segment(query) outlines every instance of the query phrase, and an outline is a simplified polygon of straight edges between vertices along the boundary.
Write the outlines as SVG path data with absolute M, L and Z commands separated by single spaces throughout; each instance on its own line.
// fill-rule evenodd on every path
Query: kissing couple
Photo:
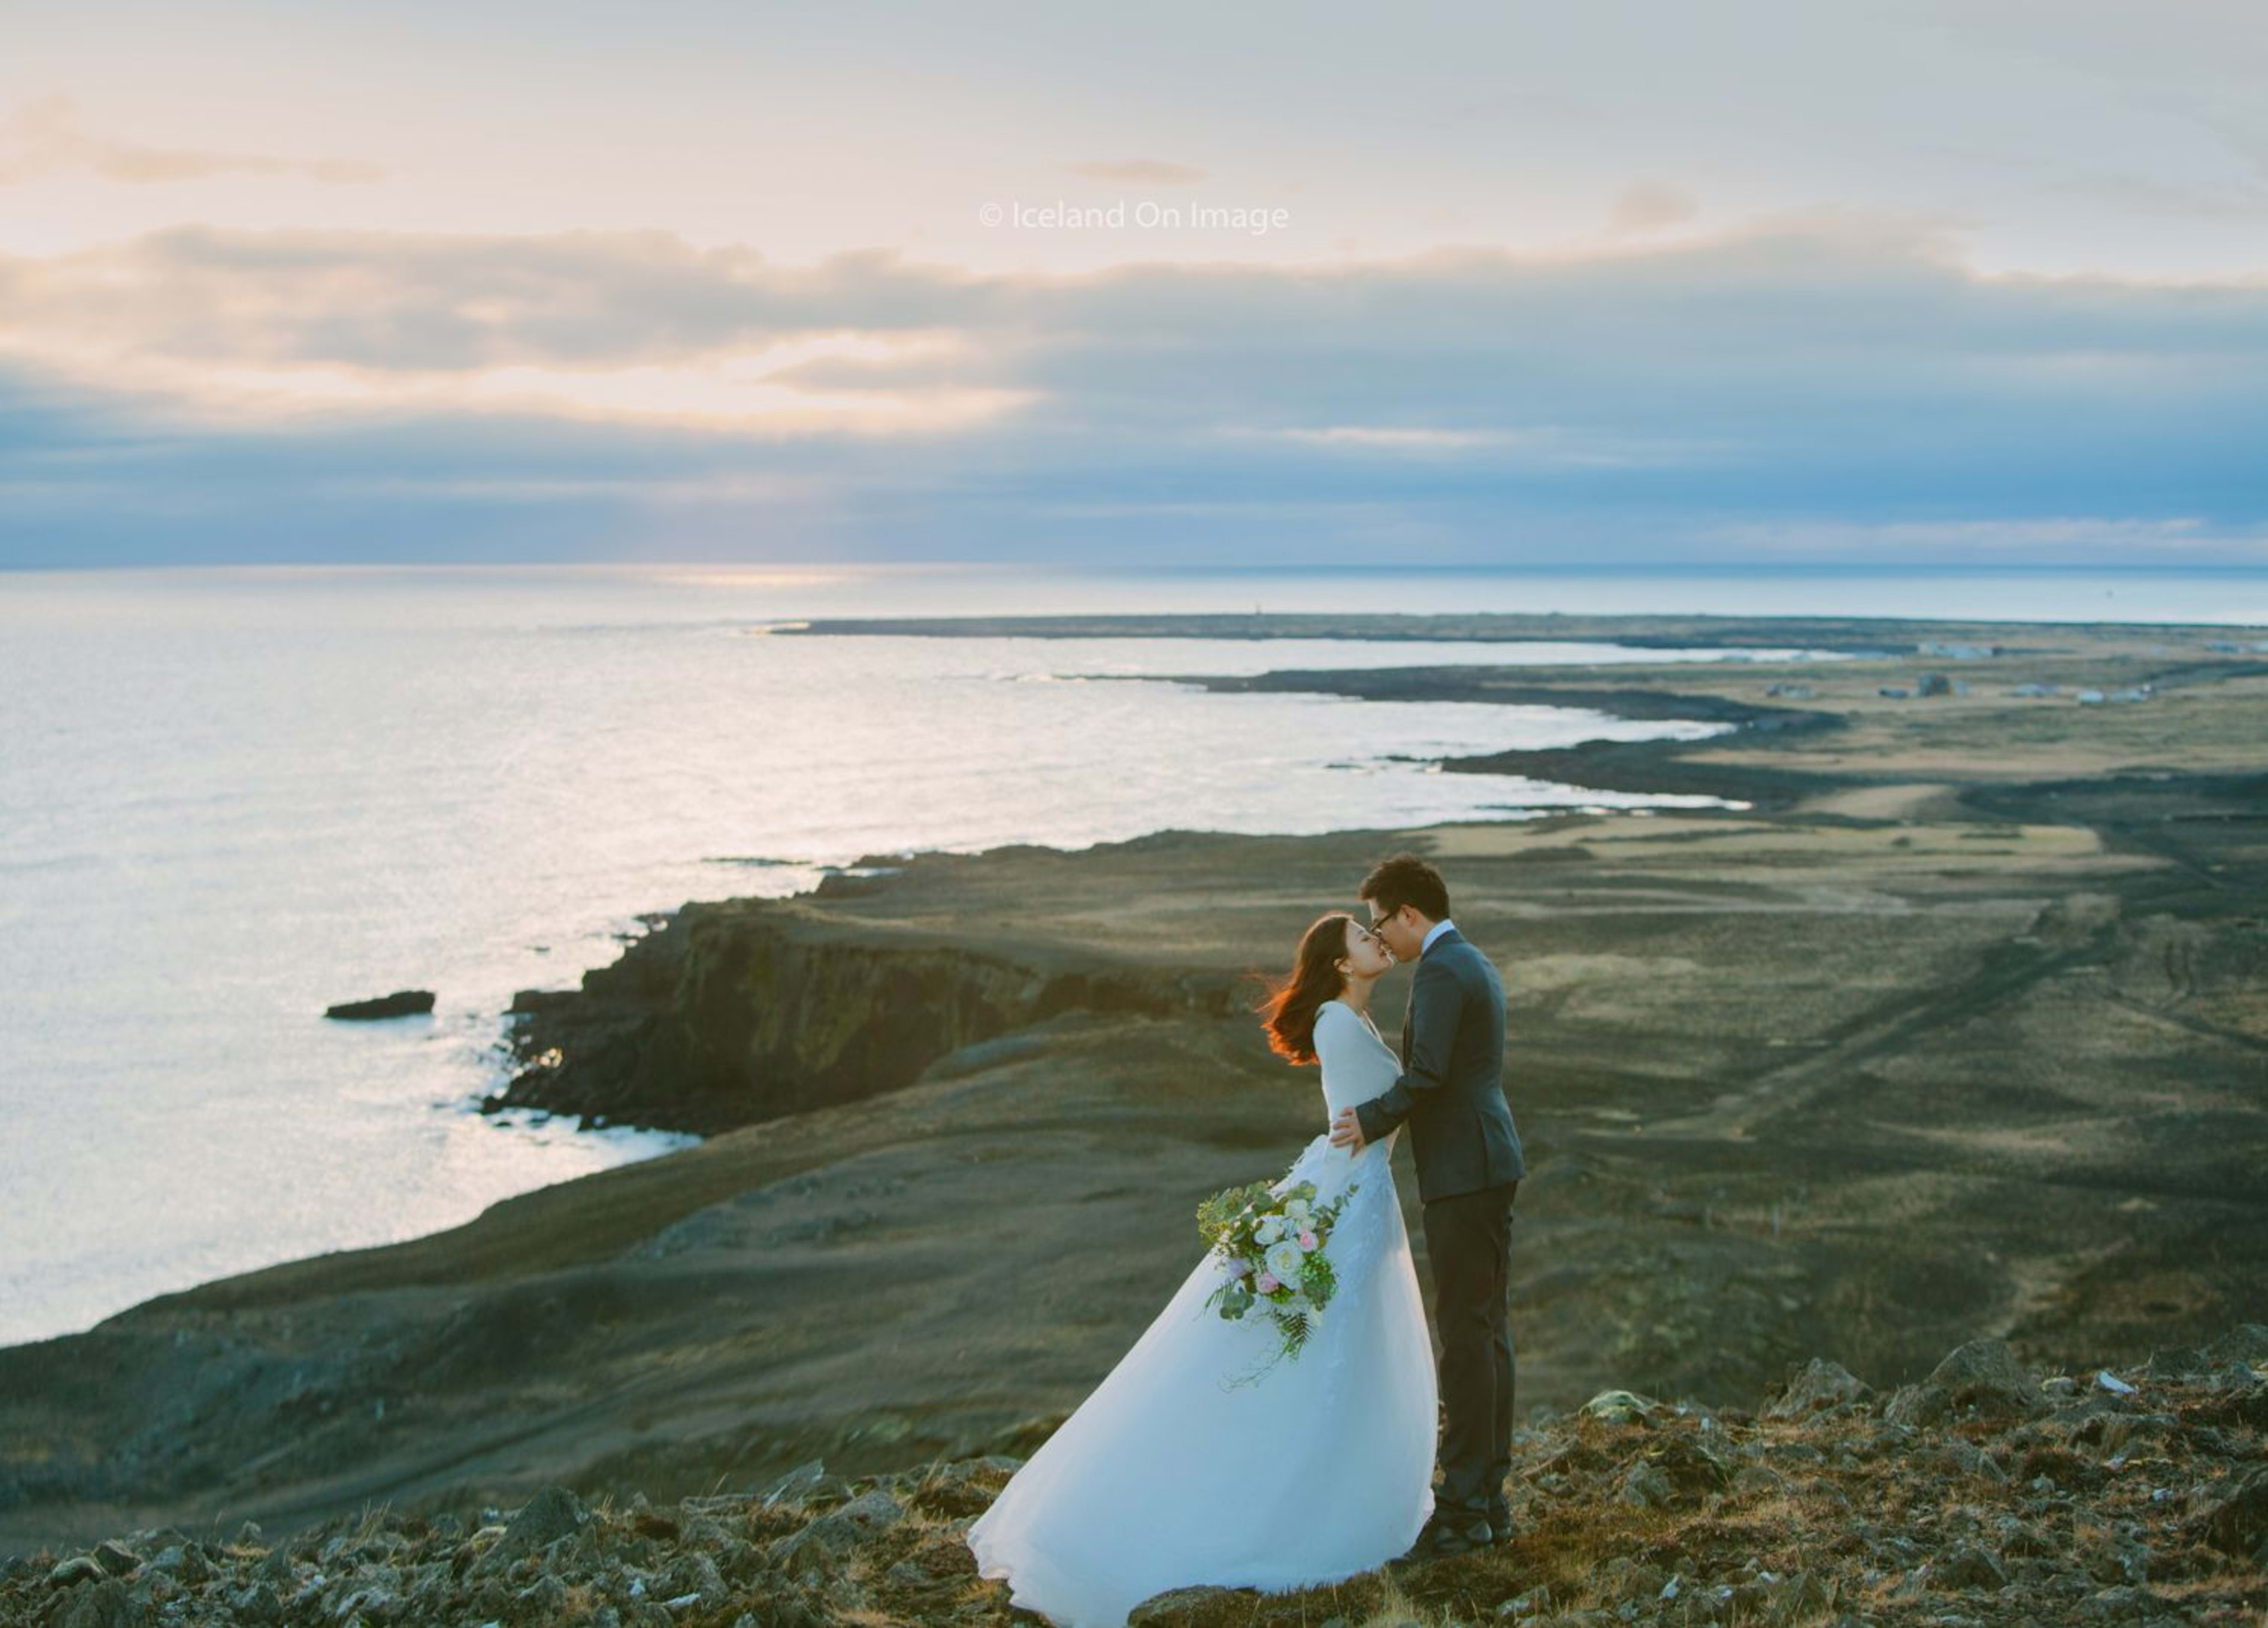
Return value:
M 1209 1308 L 1233 1265 L 1210 1251 L 1108 1376 L 1021 1467 L 966 1536 L 982 1576 L 1010 1582 L 1011 1602 L 1064 1628 L 1119 1628 L 1140 1602 L 1175 1587 L 1208 1584 L 1279 1592 L 1340 1582 L 1391 1561 L 1454 1556 L 1506 1542 L 1514 1366 L 1508 1309 L 1509 1229 L 1525 1160 L 1502 1083 L 1506 1020 L 1500 975 L 1453 924 L 1446 882 L 1431 864 L 1407 852 L 1382 861 L 1360 883 L 1361 916 L 1333 911 L 1313 923 L 1261 1012 L 1270 1047 L 1292 1064 L 1319 1065 L 1328 1130 L 1315 1135 L 1270 1193 L 1312 1182 L 1315 1206 L 1339 1205 L 1326 1246 L 1337 1289 L 1300 1352 L 1256 1383 L 1234 1383 L 1265 1339 L 1266 1318 L 1230 1321 Z M 1437 1371 L 1390 1159 L 1404 1126 L 1410 1131 L 1440 1351 Z M 1397 1048 L 1387 1042 L 1370 1012 L 1377 983 L 1400 962 L 1416 963 Z

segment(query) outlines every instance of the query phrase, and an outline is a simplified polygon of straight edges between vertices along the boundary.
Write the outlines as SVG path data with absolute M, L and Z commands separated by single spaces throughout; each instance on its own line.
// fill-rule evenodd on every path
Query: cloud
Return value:
M 937 362 L 968 347 L 956 324 L 988 320 L 1000 292 L 941 269 L 909 267 L 873 251 L 839 254 L 807 269 L 774 266 L 749 249 L 697 250 L 668 233 L 570 233 L 545 238 L 470 238 L 297 231 L 254 234 L 187 226 L 71 254 L 0 260 L 0 350 L 75 380 L 173 401 L 185 415 L 235 423 L 312 413 L 512 412 L 741 426 L 769 433 L 937 429 L 1007 410 L 1028 394 L 954 373 Z M 846 365 L 833 384 L 800 371 L 823 357 Z M 915 383 L 886 379 L 880 364 L 923 372 Z
M 1703 536 L 1734 547 L 1743 556 L 1788 561 L 1865 559 L 1893 563 L 1914 556 L 1933 561 L 1990 555 L 2019 563 L 2069 557 L 2148 559 L 2176 565 L 2186 556 L 2226 556 L 2233 550 L 2268 564 L 2268 525 L 2225 527 L 2196 516 L 2134 519 L 2067 515 L 1989 520 L 1962 519 L 1872 524 L 1827 521 L 1746 522 L 1708 527 Z
M 1697 204 L 1688 194 L 1662 183 L 1640 180 L 1624 188 L 1615 202 L 1607 229 L 1609 237 L 1626 237 L 1646 233 L 1694 218 L 1699 212 Z
M 151 145 L 99 136 L 83 128 L 74 99 L 59 94 L 28 103 L 0 126 L 0 187 L 81 170 L 114 181 L 132 184 L 169 183 L 234 173 L 303 175 L 326 184 L 357 184 L 380 180 L 386 172 L 379 166 L 337 158 L 302 162 L 258 155 L 226 153 Z
M 2145 175 L 2128 173 L 2099 173 L 2042 182 L 2040 189 L 2078 196 L 2124 214 L 2213 220 L 2268 220 L 2268 185 L 2257 181 L 2213 191 L 2170 184 Z
M 202 361 L 322 362 L 387 372 L 469 371 L 519 364 L 622 365 L 689 358 L 739 345 L 776 343 L 822 332 L 919 333 L 984 315 L 1004 289 L 944 269 L 913 266 L 884 251 L 844 252 L 806 269 L 775 266 L 750 248 L 697 249 L 670 233 L 572 232 L 545 236 L 490 237 L 294 230 L 261 232 L 184 226 L 69 254 L 0 259 L 9 303 L 0 320 L 18 340 L 36 328 L 74 336 L 74 343 Z
M 1534 468 L 1625 468 L 1705 460 L 1713 454 L 1709 443 L 1697 438 L 1676 442 L 1588 434 L 1559 424 L 1487 429 L 1455 429 L 1435 426 L 1373 424 L 1336 424 L 1263 429 L 1226 425 L 1219 431 L 1223 436 L 1252 435 L 1333 451 L 1408 458 L 1447 458 L 1484 454 L 1502 464 L 1523 463 Z
M 2263 561 L 2268 499 L 2256 427 L 2268 419 L 2268 276 L 2173 283 L 1976 274 L 1942 223 L 1815 209 L 1706 236 L 1526 255 L 1478 247 L 1345 264 L 1144 263 L 1081 276 L 975 273 L 869 250 L 787 267 L 744 247 L 699 248 L 664 233 L 490 237 L 179 229 L 68 255 L 0 262 L 0 478 L 19 495 L 0 526 L 0 559 L 127 543 L 136 527 L 105 515 L 120 494 L 218 519 L 175 533 L 171 546 L 475 549 L 533 548 L 534 510 L 551 516 L 563 549 L 687 549 L 686 557 L 855 557 L 1368 558 L 1384 548 L 1443 563 L 1764 558 Z
M 1193 185 L 1205 179 L 1206 172 L 1188 166 L 1167 161 L 1147 159 L 1081 162 L 1068 166 L 1072 173 L 1086 178 L 1138 185 L 1174 187 Z

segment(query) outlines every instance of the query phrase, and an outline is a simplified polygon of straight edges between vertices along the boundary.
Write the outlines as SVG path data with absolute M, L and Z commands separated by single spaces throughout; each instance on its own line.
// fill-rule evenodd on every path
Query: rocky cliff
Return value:
M 1224 1015 L 1234 1007 L 1234 978 L 1130 968 L 1103 956 L 1040 945 L 1027 954 L 993 933 L 983 943 L 917 928 L 854 936 L 798 901 L 737 900 L 688 904 L 572 991 L 524 991 L 514 999 L 508 1044 L 520 1068 L 507 1089 L 482 1104 L 490 1112 L 522 1108 L 580 1116 L 586 1124 L 629 1124 L 707 1134 L 902 1088 L 938 1058 L 1075 1009 L 1101 1014 Z M 825 902 L 858 889 L 859 877 L 830 878 L 816 896 Z

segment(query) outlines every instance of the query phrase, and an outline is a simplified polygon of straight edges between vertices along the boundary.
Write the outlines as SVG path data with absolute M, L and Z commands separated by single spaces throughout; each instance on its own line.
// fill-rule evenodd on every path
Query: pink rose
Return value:
M 1312 1231 L 1302 1231 L 1298 1237 L 1299 1246 L 1302 1251 L 1312 1251 L 1318 1247 L 1316 1236 Z
M 1280 1285 L 1279 1280 L 1270 1272 L 1263 1271 L 1257 1278 L 1256 1285 L 1259 1293 L 1266 1294 L 1274 1293 Z

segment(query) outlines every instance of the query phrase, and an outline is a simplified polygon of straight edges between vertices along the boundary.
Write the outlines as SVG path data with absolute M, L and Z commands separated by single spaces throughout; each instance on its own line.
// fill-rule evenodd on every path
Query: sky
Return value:
M 2268 27 L 2240 0 L 1724 0 L 1719 4 L 88 4 L 15 11 L 0 62 L 0 566 L 364 562 L 981 560 L 1144 564 L 2268 566 Z

